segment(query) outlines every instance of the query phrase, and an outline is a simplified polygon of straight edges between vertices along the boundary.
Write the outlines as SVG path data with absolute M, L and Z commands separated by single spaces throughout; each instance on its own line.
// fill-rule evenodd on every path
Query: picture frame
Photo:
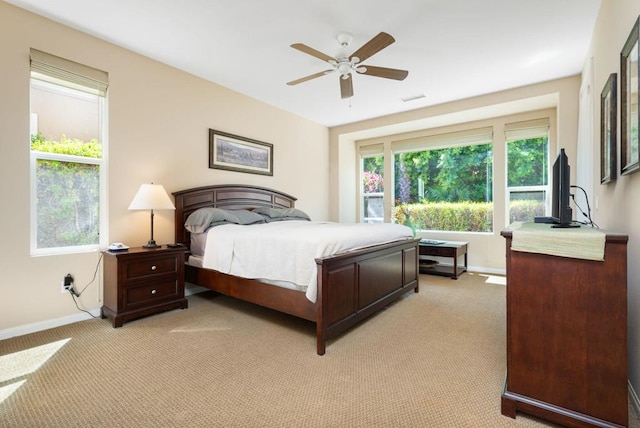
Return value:
M 601 92 L 601 103 L 600 138 L 601 142 L 600 149 L 600 160 L 601 184 L 605 184 L 615 180 L 617 173 L 616 167 L 617 163 L 617 152 L 616 148 L 617 140 L 617 73 L 611 73 Z
M 639 51 L 640 29 L 640 15 L 634 25 L 624 45 L 620 55 L 621 113 L 621 174 L 625 175 L 634 173 L 640 170 L 639 141 L 639 126 L 640 120 L 638 82 L 640 72 Z
M 240 172 L 273 176 L 273 144 L 268 143 L 223 132 L 212 129 L 209 129 L 209 168 Z

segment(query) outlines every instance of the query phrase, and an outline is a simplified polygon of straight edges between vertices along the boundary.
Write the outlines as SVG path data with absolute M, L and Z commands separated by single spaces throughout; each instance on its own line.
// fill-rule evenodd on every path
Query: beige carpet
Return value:
M 420 293 L 409 295 L 328 344 L 326 356 L 316 356 L 313 324 L 229 298 L 206 293 L 189 297 L 189 309 L 172 311 L 124 324 L 123 328 L 113 329 L 107 320 L 96 319 L 0 342 L 0 427 L 491 427 L 541 427 L 553 425 L 519 414 L 516 420 L 500 415 L 500 396 L 505 374 L 505 286 L 486 282 L 487 277 L 467 272 L 458 280 L 422 275 Z M 631 427 L 640 427 L 635 413 L 630 414 Z

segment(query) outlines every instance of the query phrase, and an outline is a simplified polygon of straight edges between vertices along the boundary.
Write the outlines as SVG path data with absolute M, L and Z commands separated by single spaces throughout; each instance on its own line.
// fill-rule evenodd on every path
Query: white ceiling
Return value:
M 328 126 L 338 125 L 577 74 L 582 70 L 601 0 L 250 0 L 4 0 L 10 3 L 280 108 Z M 303 43 L 333 57 L 338 51 L 337 33 L 350 32 L 354 37 L 348 51 L 353 52 L 381 31 L 391 34 L 396 42 L 368 59 L 364 64 L 409 70 L 408 76 L 403 82 L 357 74 L 354 78 L 354 97 L 341 100 L 337 75 L 331 74 L 294 86 L 287 86 L 286 82 L 327 69 L 327 63 L 289 47 L 294 43 Z M 400 99 L 425 93 L 425 98 L 407 102 Z

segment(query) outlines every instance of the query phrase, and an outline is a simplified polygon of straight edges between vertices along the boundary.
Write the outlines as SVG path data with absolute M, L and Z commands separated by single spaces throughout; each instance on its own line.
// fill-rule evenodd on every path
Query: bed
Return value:
M 304 293 L 293 289 L 280 287 L 254 279 L 248 279 L 188 264 L 185 267 L 185 278 L 187 282 L 208 288 L 216 292 L 295 316 L 316 323 L 316 350 L 318 355 L 325 355 L 327 341 L 337 336 L 412 290 L 418 293 L 418 239 L 404 239 L 329 256 L 316 258 L 317 276 L 317 295 L 314 303 Z M 213 185 L 174 192 L 175 202 L 175 241 L 189 247 L 191 243 L 190 232 L 183 226 L 189 215 L 200 208 L 211 207 L 233 210 L 263 207 L 278 208 L 294 208 L 296 198 L 281 192 L 261 187 L 241 185 Z

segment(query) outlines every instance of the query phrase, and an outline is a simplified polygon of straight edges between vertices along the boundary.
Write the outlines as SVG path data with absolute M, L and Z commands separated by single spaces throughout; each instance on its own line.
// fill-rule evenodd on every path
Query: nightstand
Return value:
M 163 311 L 178 308 L 187 308 L 188 302 L 184 295 L 184 262 L 185 248 L 171 248 L 163 247 L 152 249 L 139 247 L 121 251 L 104 251 L 104 304 L 101 309 L 101 317 L 112 319 L 114 329 L 122 326 L 124 322 Z

